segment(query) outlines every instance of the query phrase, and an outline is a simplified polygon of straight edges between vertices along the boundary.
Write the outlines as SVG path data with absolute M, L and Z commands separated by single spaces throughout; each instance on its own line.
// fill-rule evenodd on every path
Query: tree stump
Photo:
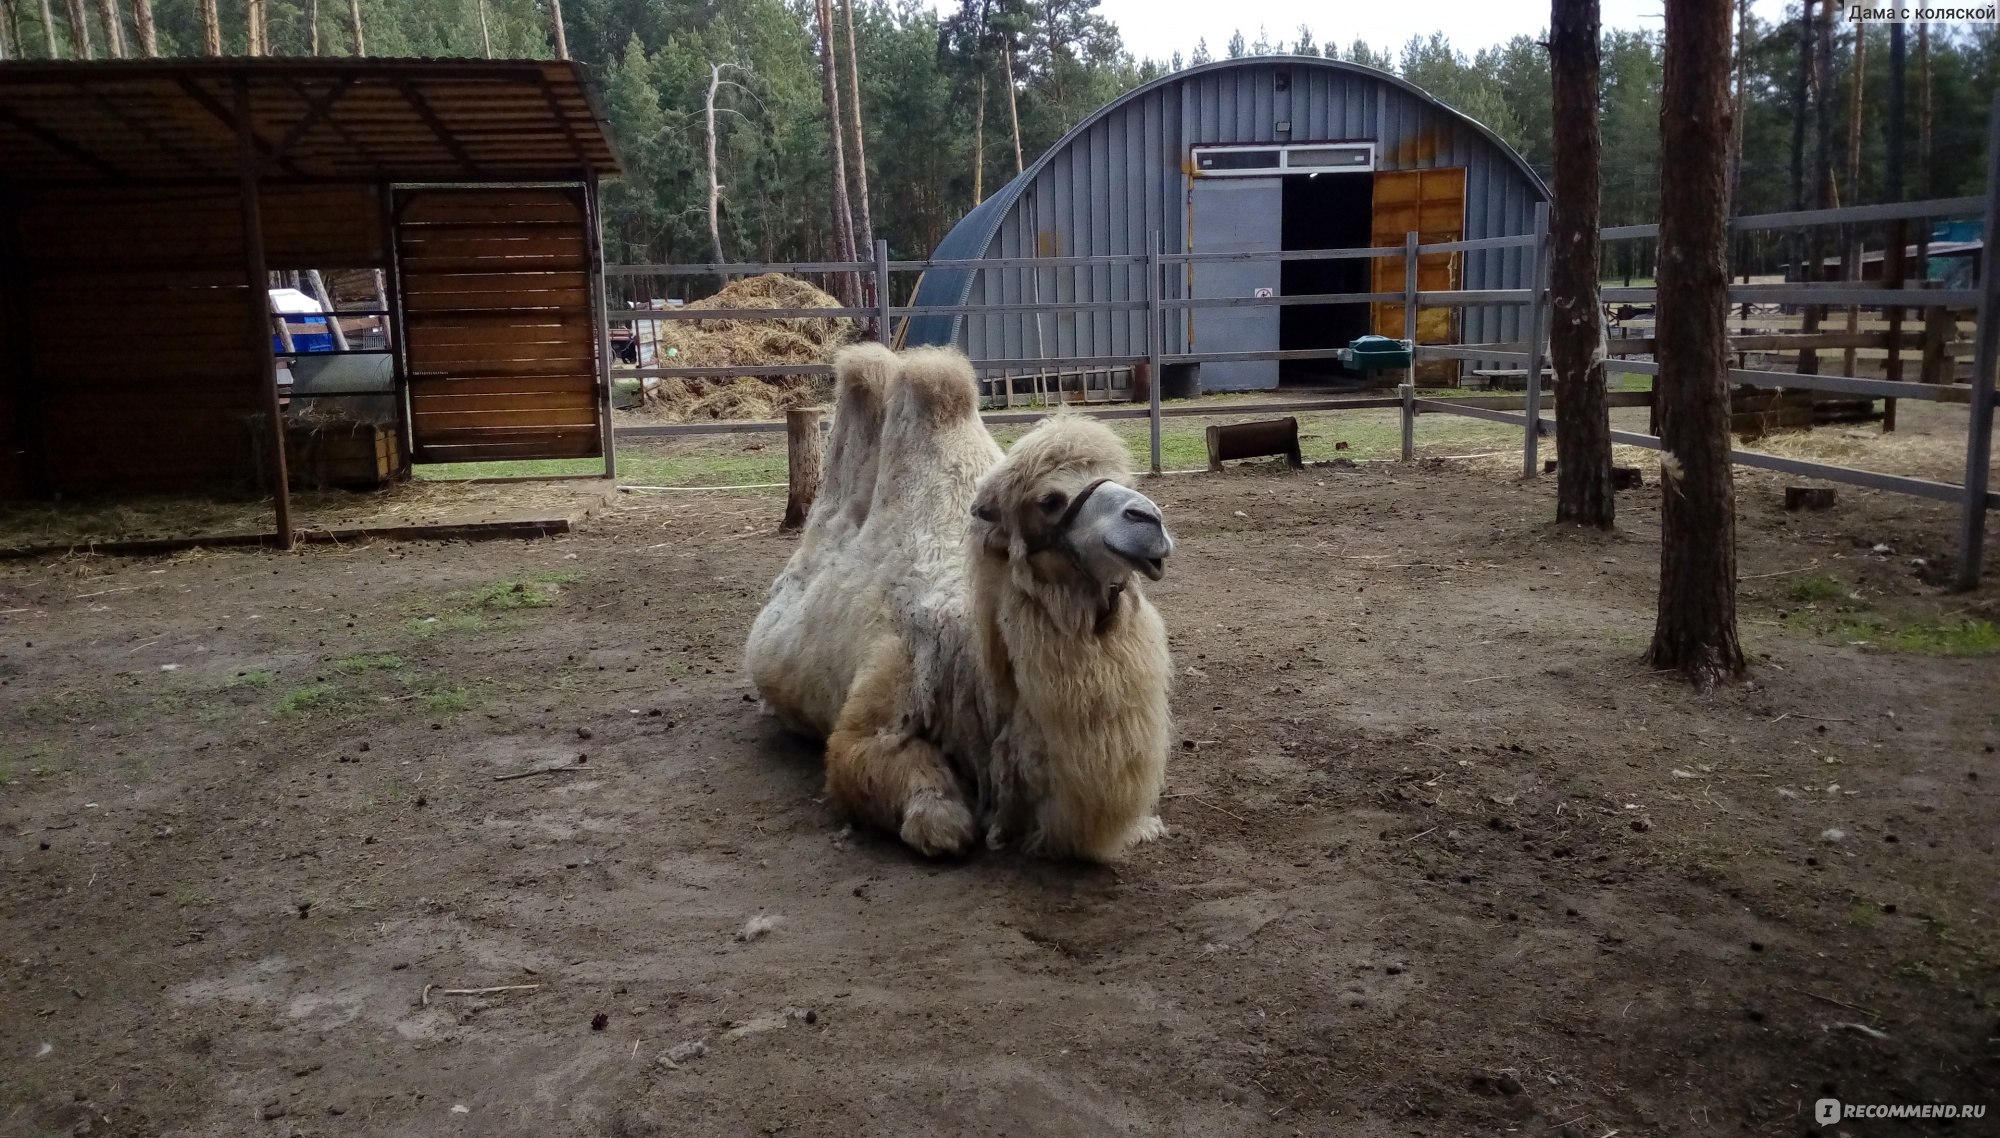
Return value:
M 1785 493 L 1785 507 L 1787 511 L 1796 511 L 1801 509 L 1822 510 L 1833 507 L 1836 502 L 1836 489 L 1829 487 L 1787 486 Z
M 1611 468 L 1612 484 L 1614 491 L 1640 488 L 1644 485 L 1642 473 L 1639 468 L 1633 467 L 1615 466 Z
M 820 428 L 823 412 L 819 407 L 789 408 L 786 413 L 788 476 L 788 495 L 786 509 L 780 528 L 780 532 L 797 532 L 803 528 L 821 484 L 823 465 L 823 436 Z

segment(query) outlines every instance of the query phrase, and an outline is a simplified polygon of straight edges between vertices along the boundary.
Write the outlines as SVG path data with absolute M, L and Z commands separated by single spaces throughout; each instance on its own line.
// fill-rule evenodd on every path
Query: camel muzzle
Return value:
M 1094 485 L 1078 511 L 1068 534 L 1073 547 L 1087 564 L 1099 559 L 1092 556 L 1092 546 L 1106 551 L 1127 567 L 1155 581 L 1163 578 L 1165 562 L 1175 547 L 1158 506 L 1140 492 L 1113 482 L 1104 482 Z

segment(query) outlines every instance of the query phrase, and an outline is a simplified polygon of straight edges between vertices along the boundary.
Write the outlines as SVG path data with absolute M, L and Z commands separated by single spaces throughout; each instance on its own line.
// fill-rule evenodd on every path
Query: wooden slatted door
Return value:
M 595 457 L 603 452 L 589 217 L 583 190 L 453 188 L 400 191 L 395 213 L 414 462 L 421 463 Z
M 1423 243 L 1463 240 L 1466 197 L 1466 169 L 1458 168 L 1378 172 L 1374 176 L 1371 244 L 1377 247 L 1402 247 L 1408 232 L 1415 231 Z M 1460 287 L 1462 254 L 1426 254 L 1418 257 L 1418 286 L 1420 291 L 1451 290 Z M 1418 343 L 1454 343 L 1455 309 L 1423 308 L 1418 311 L 1417 338 Z M 1373 261 L 1373 290 L 1380 292 L 1401 292 L 1405 284 L 1404 257 L 1381 257 Z M 1405 335 L 1404 305 L 1400 303 L 1374 304 L 1373 326 L 1376 334 L 1399 339 Z M 1419 367 L 1419 375 L 1430 379 L 1431 364 L 1441 364 L 1448 374 L 1456 374 L 1453 361 L 1430 361 Z

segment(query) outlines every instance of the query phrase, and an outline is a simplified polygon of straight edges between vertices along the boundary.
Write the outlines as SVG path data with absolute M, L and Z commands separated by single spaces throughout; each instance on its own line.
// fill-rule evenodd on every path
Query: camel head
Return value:
M 1016 583 L 1026 587 L 1064 586 L 1088 591 L 1099 605 L 1133 583 L 1134 574 L 1158 581 L 1174 546 L 1158 505 L 1120 481 L 1130 476 L 1130 456 L 1123 442 L 1103 424 L 1078 417 L 1058 416 L 1043 422 L 1016 443 L 1005 459 L 981 480 L 972 508 L 973 538 L 985 556 L 1008 560 Z

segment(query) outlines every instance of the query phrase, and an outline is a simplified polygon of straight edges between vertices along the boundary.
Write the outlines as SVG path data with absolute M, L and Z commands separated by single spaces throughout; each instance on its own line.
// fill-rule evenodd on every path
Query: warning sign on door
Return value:
M 1253 298 L 1270 298 L 1274 296 L 1274 289 L 1270 287 L 1259 287 L 1254 289 L 1253 294 Z

